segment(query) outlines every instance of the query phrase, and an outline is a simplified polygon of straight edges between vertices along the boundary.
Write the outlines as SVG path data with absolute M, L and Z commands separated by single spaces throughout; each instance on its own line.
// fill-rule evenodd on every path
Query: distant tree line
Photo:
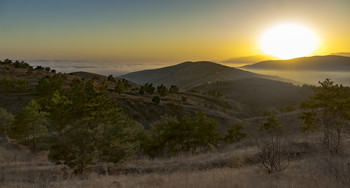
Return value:
M 29 73 L 33 72 L 33 70 L 42 71 L 50 72 L 51 71 L 52 73 L 56 73 L 56 70 L 49 67 L 38 66 L 36 67 L 35 68 L 22 60 L 23 61 L 17 61 L 19 60 L 14 61 L 9 59 L 4 59 L 6 60 L 0 61 L 0 65 L 4 65 L 13 66 L 15 68 L 27 69 L 28 74 Z

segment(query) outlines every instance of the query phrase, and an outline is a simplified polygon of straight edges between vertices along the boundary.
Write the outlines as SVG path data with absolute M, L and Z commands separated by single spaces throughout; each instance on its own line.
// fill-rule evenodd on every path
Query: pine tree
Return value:
M 57 163 L 63 163 L 78 172 L 82 172 L 86 166 L 93 163 L 97 160 L 101 160 L 117 164 L 136 152 L 140 144 L 137 136 L 143 132 L 143 127 L 138 123 L 127 118 L 117 104 L 116 99 L 107 97 L 107 87 L 106 83 L 99 84 L 91 80 L 86 82 L 78 79 L 73 79 L 70 85 L 70 89 L 65 93 L 55 92 L 51 100 L 52 103 L 50 117 L 50 124 L 49 128 L 51 132 L 48 140 L 49 146 L 49 159 Z
M 19 141 L 19 143 L 29 146 L 35 153 L 39 149 L 41 149 L 40 145 L 42 142 L 44 137 L 47 133 L 47 124 L 48 124 L 46 116 L 49 114 L 40 110 L 40 106 L 35 100 L 31 100 L 28 105 L 24 107 L 20 113 L 15 117 L 15 121 L 12 126 L 10 132 L 10 136 L 14 138 Z
M 3 136 L 7 136 L 7 134 L 8 130 L 13 123 L 14 121 L 14 116 L 5 109 L 4 108 L 0 108 L 0 131 Z

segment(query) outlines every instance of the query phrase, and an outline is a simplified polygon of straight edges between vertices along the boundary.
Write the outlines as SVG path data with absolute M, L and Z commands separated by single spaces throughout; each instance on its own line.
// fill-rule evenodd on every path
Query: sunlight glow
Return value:
M 317 35 L 314 31 L 309 28 L 299 24 L 291 23 L 284 23 L 286 24 L 281 24 L 273 27 L 264 32 L 261 38 L 260 37 L 259 45 L 264 54 L 271 55 L 281 59 L 288 59 L 305 56 L 309 55 L 317 49 L 319 45 L 319 39 Z

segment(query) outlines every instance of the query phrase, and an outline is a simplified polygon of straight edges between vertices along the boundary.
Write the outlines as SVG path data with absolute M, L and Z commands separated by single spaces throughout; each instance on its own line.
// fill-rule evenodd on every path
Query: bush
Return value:
M 0 92 L 26 92 L 28 89 L 28 81 L 20 78 L 12 77 L 14 78 L 9 78 L 5 76 L 4 75 L 1 79 L 0 77 Z
M 152 102 L 156 104 L 159 104 L 160 102 L 160 98 L 157 96 L 155 96 L 152 98 Z
M 224 137 L 224 141 L 228 143 L 232 143 L 240 141 L 242 138 L 246 137 L 247 133 L 243 131 L 243 125 L 241 124 L 234 124 L 227 130 L 227 134 Z
M 150 130 L 143 149 L 145 153 L 152 157 L 168 155 L 172 155 L 182 151 L 191 151 L 193 152 L 202 147 L 202 148 L 215 147 L 217 144 L 220 135 L 216 132 L 217 123 L 212 119 L 207 117 L 204 112 L 200 111 L 196 113 L 196 117 L 184 116 L 180 121 L 175 117 L 166 115 L 161 117 L 161 119 L 151 124 L 151 130 Z
M 168 91 L 167 87 L 162 84 L 161 85 L 157 87 L 157 94 L 158 92 L 161 96 L 165 96 L 168 95 Z
M 169 89 L 169 93 L 178 93 L 179 89 L 176 85 L 171 85 L 171 87 Z
M 263 122 L 260 127 L 260 130 L 262 134 L 261 138 L 262 140 L 262 146 L 258 155 L 259 160 L 262 164 L 268 171 L 268 173 L 285 170 L 289 165 L 290 156 L 289 155 L 290 145 L 286 141 L 286 140 L 282 138 L 284 131 L 283 127 L 277 120 L 274 114 L 268 117 L 266 122 Z

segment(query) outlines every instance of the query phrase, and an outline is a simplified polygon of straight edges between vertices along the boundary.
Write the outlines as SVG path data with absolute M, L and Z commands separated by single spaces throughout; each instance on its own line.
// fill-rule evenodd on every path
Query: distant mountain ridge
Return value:
M 125 75 L 120 76 L 120 78 L 124 78 L 131 81 L 141 85 L 147 83 L 152 83 L 156 85 L 163 84 L 169 86 L 173 84 L 177 85 L 182 89 L 187 89 L 210 82 L 213 82 L 225 80 L 235 80 L 244 78 L 249 77 L 258 77 L 259 75 L 254 73 L 234 68 L 211 62 L 207 61 L 193 62 L 188 61 L 188 62 L 181 63 L 176 65 L 157 69 L 147 70 L 129 73 Z
M 297 58 L 286 60 L 274 60 L 264 61 L 251 65 L 247 65 L 239 68 L 247 69 L 274 70 L 296 70 L 319 71 L 350 71 L 350 57 L 341 56 L 337 55 L 329 55 L 325 56 L 319 56 L 305 57 Z
M 252 56 L 238 57 L 232 58 L 222 61 L 219 62 L 233 67 L 240 67 L 242 66 L 254 64 L 263 61 L 272 60 L 276 60 L 276 58 L 272 56 L 266 55 L 254 55 L 256 56 Z

